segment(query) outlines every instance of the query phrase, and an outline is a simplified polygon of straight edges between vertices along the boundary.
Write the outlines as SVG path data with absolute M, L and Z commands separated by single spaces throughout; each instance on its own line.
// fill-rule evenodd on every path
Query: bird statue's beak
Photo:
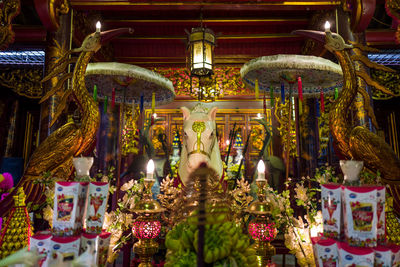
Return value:
M 297 35 L 302 36 L 313 39 L 321 43 L 325 43 L 326 34 L 325 32 L 309 30 L 296 30 L 291 33 Z
M 110 31 L 105 31 L 100 33 L 101 41 L 101 45 L 103 45 L 113 39 L 123 34 L 127 34 L 127 33 L 131 34 L 135 31 L 131 28 L 117 28 L 119 29 L 108 30 Z

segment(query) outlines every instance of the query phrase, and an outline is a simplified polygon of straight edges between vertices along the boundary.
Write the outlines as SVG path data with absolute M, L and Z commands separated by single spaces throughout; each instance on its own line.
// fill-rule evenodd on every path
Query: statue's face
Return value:
M 188 154 L 187 160 L 187 164 L 190 172 L 194 171 L 202 162 L 209 164 L 211 153 L 216 141 L 216 132 L 215 121 L 207 120 L 201 120 L 196 117 L 192 119 L 191 118 L 184 121 L 183 130 L 183 144 L 185 147 Z

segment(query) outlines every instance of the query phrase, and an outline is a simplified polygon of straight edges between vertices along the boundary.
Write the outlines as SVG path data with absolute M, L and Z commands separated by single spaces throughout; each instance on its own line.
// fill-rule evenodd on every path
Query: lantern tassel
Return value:
M 97 101 L 97 86 L 95 83 L 93 93 L 93 97 L 94 101 Z
M 144 105 L 144 99 L 143 92 L 140 97 L 140 113 L 144 112 L 143 111 Z
M 299 99 L 299 103 L 298 101 L 299 107 L 299 115 L 302 115 L 303 111 L 303 101 Z
M 321 89 L 320 94 L 321 109 L 321 112 L 325 112 L 324 98 L 324 94 L 323 89 Z
M 259 98 L 259 84 L 258 79 L 256 79 L 255 84 L 255 97 L 257 101 Z
M 112 88 L 112 99 L 111 106 L 113 110 L 115 106 L 115 88 Z
M 263 103 L 263 110 L 265 116 L 266 114 L 266 99 L 265 92 L 264 90 Z
M 281 86 L 281 100 L 282 104 L 285 104 L 285 95 L 284 84 L 282 81 Z
M 271 109 L 274 105 L 274 92 L 272 87 L 270 84 L 270 103 Z
M 338 97 L 338 89 L 339 88 L 335 87 L 335 94 L 334 99 L 336 100 Z
M 155 92 L 153 92 L 152 95 L 152 104 L 151 102 L 152 114 L 156 113 L 155 112 Z
M 302 100 L 303 102 L 303 97 L 302 82 L 301 77 L 298 77 L 298 96 L 301 102 Z
M 107 113 L 108 109 L 108 96 L 105 96 L 104 105 L 104 113 Z

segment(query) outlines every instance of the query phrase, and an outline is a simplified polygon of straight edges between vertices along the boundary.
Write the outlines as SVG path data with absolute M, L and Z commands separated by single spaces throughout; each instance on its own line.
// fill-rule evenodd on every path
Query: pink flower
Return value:
M 4 190 L 6 190 L 10 189 L 14 186 L 14 182 L 11 174 L 6 172 L 2 174 L 4 178 L 4 180 L 0 182 L 0 188 Z

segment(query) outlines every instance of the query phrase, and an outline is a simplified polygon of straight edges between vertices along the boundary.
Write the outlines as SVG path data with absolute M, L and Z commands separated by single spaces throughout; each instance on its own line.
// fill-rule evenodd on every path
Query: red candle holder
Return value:
M 267 266 L 271 261 L 272 256 L 276 254 L 276 250 L 274 246 L 269 243 L 274 240 L 277 234 L 277 230 L 274 222 L 271 222 L 271 209 L 270 205 L 266 200 L 265 188 L 266 184 L 266 180 L 262 179 L 258 179 L 256 183 L 258 187 L 258 191 L 257 195 L 258 199 L 255 201 L 248 207 L 247 212 L 255 218 L 250 221 L 248 228 L 248 232 L 249 234 L 255 242 L 253 246 L 256 251 L 256 255 L 260 257 L 260 262 L 261 266 Z
M 164 210 L 158 202 L 152 198 L 151 188 L 155 180 L 149 179 L 145 179 L 144 184 L 145 190 L 142 199 L 136 203 L 133 212 L 139 215 L 133 224 L 132 228 L 132 232 L 135 237 L 140 240 L 134 244 L 133 249 L 134 253 L 138 254 L 141 261 L 138 267 L 151 267 L 152 256 L 157 252 L 158 248 L 158 243 L 154 239 L 158 237 L 160 233 L 161 229 L 161 223 L 159 219 L 159 216 Z

